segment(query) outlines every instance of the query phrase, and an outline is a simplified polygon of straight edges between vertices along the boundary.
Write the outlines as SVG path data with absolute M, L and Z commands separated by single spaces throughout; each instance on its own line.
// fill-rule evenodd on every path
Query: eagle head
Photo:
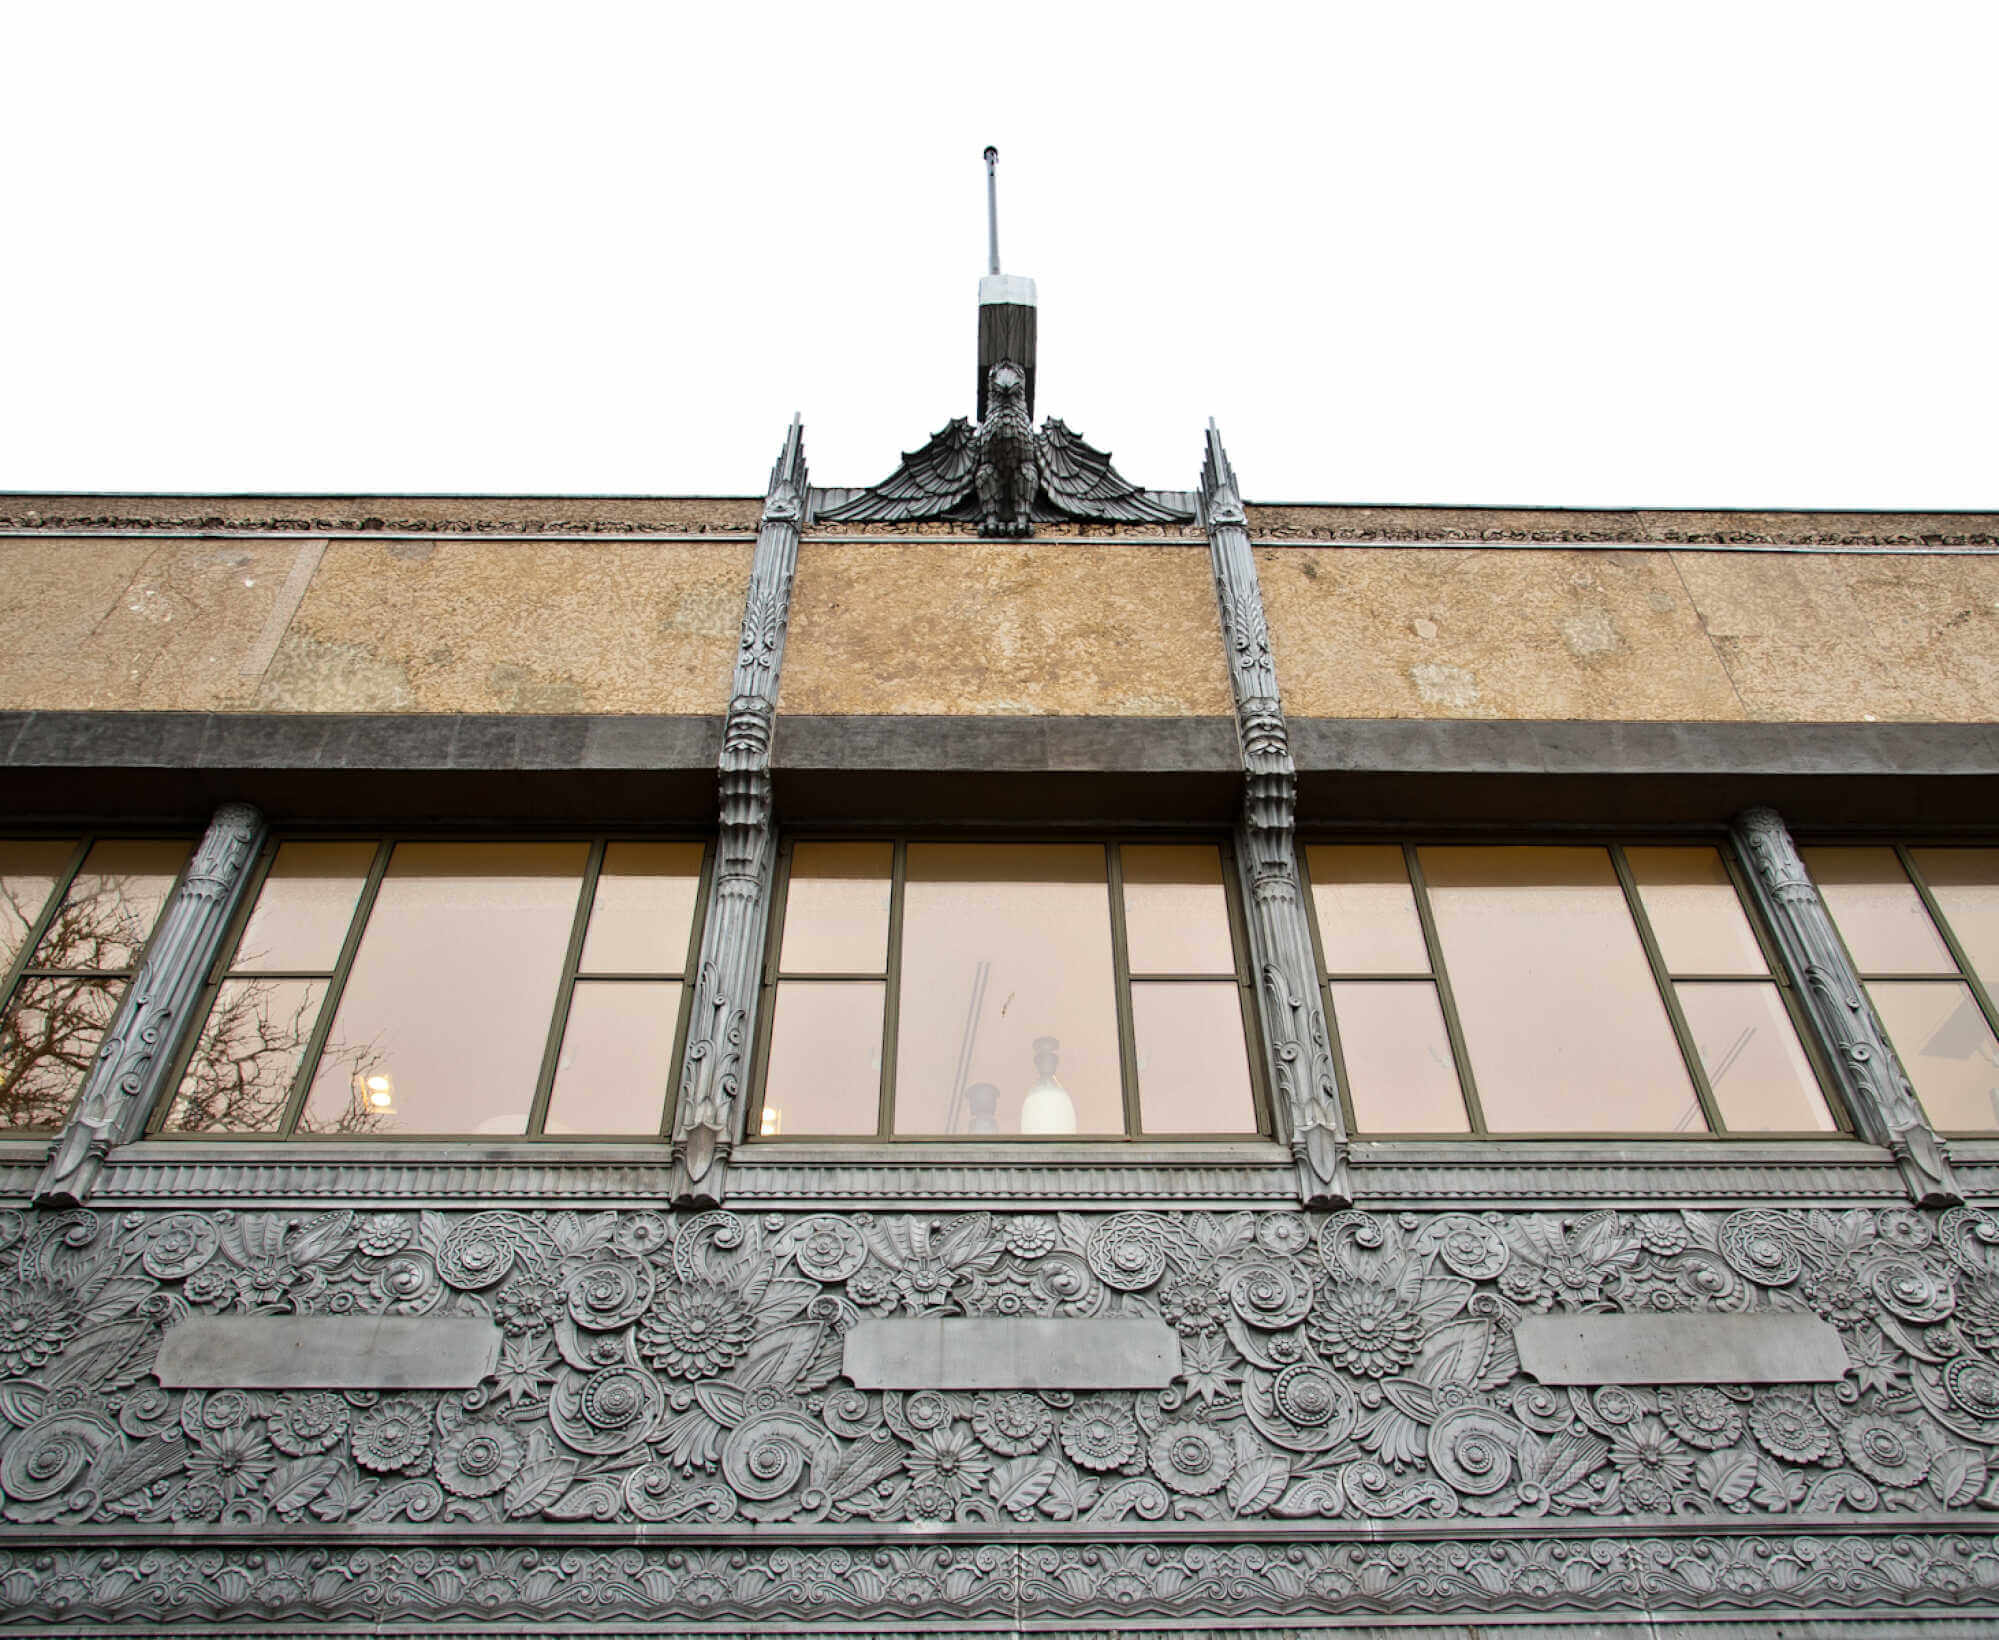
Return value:
M 1013 397 L 1024 395 L 1026 383 L 1025 372 L 1011 360 L 1002 360 L 991 367 L 988 377 L 988 398 Z

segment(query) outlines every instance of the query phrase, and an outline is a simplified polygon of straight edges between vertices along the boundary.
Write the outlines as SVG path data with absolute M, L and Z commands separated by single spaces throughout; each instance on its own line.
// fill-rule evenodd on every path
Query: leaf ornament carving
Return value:
M 1592 1578 L 1693 1576 L 1647 1559 L 1645 1521 L 1716 1521 L 1713 1571 L 1734 1563 L 1743 1522 L 1817 1519 L 1789 1600 L 1843 1540 L 1826 1519 L 1916 1534 L 1873 1559 L 1967 1590 L 1999 1460 L 1999 1226 L 1978 1209 L 1507 1212 L 703 1213 L 543 1210 L 234 1211 L 186 1208 L 0 1216 L 0 1518 L 45 1532 L 93 1523 L 142 1533 L 429 1522 L 680 1522 L 706 1529 L 851 1532 L 856 1521 L 997 1533 L 1082 1520 L 1129 1528 L 1170 1517 L 1286 1534 L 1302 1521 L 1453 1522 L 1452 1530 L 1565 1517 L 1619 1545 Z M 472 1391 L 164 1390 L 149 1372 L 164 1327 L 191 1315 L 489 1316 L 503 1339 L 496 1372 Z M 843 1336 L 863 1316 L 1153 1316 L 1181 1339 L 1181 1376 L 1166 1391 L 861 1391 L 840 1376 Z M 1527 1313 L 1810 1312 L 1840 1330 L 1853 1369 L 1838 1385 L 1545 1387 L 1521 1372 L 1512 1330 Z M 1584 1594 L 1546 1540 L 1479 1537 L 1445 1587 L 1473 1599 L 1470 1566 L 1510 1567 L 1509 1600 Z M 1021 1540 L 1022 1575 L 1053 1614 L 1100 1610 L 1104 1585 L 1072 1589 L 1067 1548 Z M 1351 1544 L 1325 1543 L 1326 1609 L 1373 1610 Z M 889 1612 L 887 1585 L 841 1584 L 829 1611 Z M 32 1603 L 47 1574 L 16 1567 L 9 1600 Z M 421 1600 L 476 1599 L 450 1578 L 424 1582 Z M 1273 1612 L 1288 1598 L 1259 1571 L 1246 1586 Z M 750 1599 L 743 1560 L 714 1600 Z M 1156 1562 L 1135 1602 L 1163 1600 Z M 1397 1542 L 1396 1554 L 1430 1554 L 1429 1538 Z M 224 1610 L 219 1584 L 189 1609 Z M 794 1576 L 820 1551 L 792 1548 Z

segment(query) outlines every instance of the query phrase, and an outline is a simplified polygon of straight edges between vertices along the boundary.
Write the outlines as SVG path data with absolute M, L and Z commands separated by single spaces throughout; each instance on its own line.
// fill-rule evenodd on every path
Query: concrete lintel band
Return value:
M 1951 1206 L 1964 1201 L 1944 1147 L 1929 1121 L 1783 819 L 1773 808 L 1761 807 L 1745 810 L 1734 822 L 1733 837 L 1757 902 L 1773 933 L 1785 968 L 1826 1050 L 1843 1099 L 1860 1135 L 1890 1149 L 1913 1201 L 1925 1206 Z
M 1277 1122 L 1294 1159 L 1301 1201 L 1307 1206 L 1340 1207 L 1353 1203 L 1349 1147 L 1296 857 L 1296 774 L 1239 487 L 1217 431 L 1211 421 L 1198 499 L 1200 521 L 1208 536 L 1224 646 L 1236 711 L 1244 790 L 1234 838 L 1247 915 L 1259 1021 Z
M 674 1206 L 717 1207 L 725 1200 L 729 1157 L 741 1131 L 759 998 L 761 959 L 769 920 L 776 851 L 770 767 L 771 744 L 799 539 L 810 492 L 800 424 L 795 418 L 770 477 L 752 565 L 718 767 L 719 828 L 714 881 L 708 903 L 676 1105 L 669 1193 Z
M 38 1206 L 81 1206 L 97 1180 L 110 1149 L 137 1137 L 165 1087 L 203 984 L 248 881 L 250 867 L 267 833 L 263 816 L 248 804 L 228 803 L 217 809 L 189 868 L 163 910 L 136 974 L 101 1044 L 70 1117 L 53 1146 L 33 1194 Z

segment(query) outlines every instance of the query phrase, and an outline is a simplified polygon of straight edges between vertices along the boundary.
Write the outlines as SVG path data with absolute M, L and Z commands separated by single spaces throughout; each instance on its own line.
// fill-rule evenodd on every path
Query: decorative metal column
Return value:
M 1786 970 L 1830 1053 L 1840 1092 L 1862 1136 L 1891 1150 L 1913 1200 L 1923 1206 L 1951 1206 L 1963 1202 L 1943 1145 L 1927 1119 L 1780 814 L 1762 806 L 1741 813 L 1732 830 L 1758 902 L 1774 932 Z
M 88 1197 L 111 1148 L 138 1136 L 161 1093 L 188 1023 L 188 1017 L 246 885 L 250 866 L 267 832 L 263 816 L 249 804 L 231 803 L 217 809 L 184 879 L 165 908 L 129 990 L 100 1047 L 73 1112 L 53 1146 L 33 1196 L 37 1206 L 76 1207 Z
M 755 1032 L 761 962 L 769 915 L 775 850 L 771 800 L 770 748 L 800 532 L 809 494 L 801 422 L 795 417 L 770 478 L 751 573 L 719 766 L 720 825 L 715 880 L 709 899 L 675 1120 L 670 1195 L 675 1207 L 719 1206 L 725 1198 L 727 1163 L 743 1118 L 743 1094 Z
M 1215 423 L 1210 420 L 1199 494 L 1200 518 L 1207 533 L 1238 723 L 1245 783 L 1244 806 L 1234 834 L 1245 895 L 1257 1000 L 1271 1082 L 1297 1170 L 1301 1199 L 1307 1207 L 1341 1207 L 1353 1202 L 1348 1143 L 1295 853 L 1296 776 L 1239 489 Z

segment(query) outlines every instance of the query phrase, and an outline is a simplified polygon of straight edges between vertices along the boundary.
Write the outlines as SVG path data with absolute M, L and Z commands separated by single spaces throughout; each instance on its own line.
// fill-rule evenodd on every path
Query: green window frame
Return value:
M 1741 865 L 1728 841 L 1709 837 L 1672 836 L 1614 839 L 1599 836 L 1491 835 L 1459 833 L 1407 837 L 1316 835 L 1300 839 L 1299 862 L 1340 1097 L 1350 1133 L 1367 1140 L 1466 1138 L 1510 1140 L 1675 1139 L 1702 1142 L 1851 1137 L 1852 1129 L 1821 1047 L 1753 901 Z M 1493 1129 L 1488 1124 L 1421 857 L 1422 849 L 1466 846 L 1600 849 L 1606 852 L 1704 1123 L 1705 1131 L 1668 1131 L 1625 1128 Z M 1333 987 L 1422 983 L 1433 985 L 1467 1123 L 1462 1131 L 1363 1128 L 1357 1116 Z M 1773 985 L 1833 1126 L 1828 1129 L 1729 1129 L 1678 992 L 1681 985 Z M 1428 966 L 1407 972 L 1329 971 L 1309 862 L 1312 849 L 1356 844 L 1399 850 L 1413 900 Z M 1648 847 L 1714 849 L 1762 958 L 1764 972 L 1706 972 L 1670 968 L 1625 850 Z
M 1098 831 L 1068 837 L 1058 833 L 843 832 L 803 830 L 781 839 L 763 964 L 751 1104 L 744 1131 L 747 1143 L 796 1142 L 816 1146 L 884 1143 L 916 1145 L 1124 1144 L 1182 1145 L 1267 1139 L 1272 1133 L 1272 1119 L 1235 852 L 1230 841 L 1222 836 Z M 910 846 L 930 844 L 1089 844 L 1104 848 L 1123 1131 L 1052 1135 L 896 1132 L 895 1110 L 903 971 L 904 911 Z M 770 1132 L 764 1127 L 774 1025 L 781 986 L 795 982 L 884 987 L 875 1128 L 869 1133 Z M 1253 1129 L 1151 1133 L 1144 1128 L 1133 1003 L 1133 985 L 1215 984 L 1232 980 L 1241 1020 Z M 859 842 L 892 845 L 886 957 L 880 969 L 841 971 L 788 970 L 781 967 L 793 862 L 800 844 Z M 1162 845 L 1210 847 L 1218 850 L 1234 972 L 1135 972 L 1131 966 L 1123 858 L 1124 848 Z
M 36 1135 L 58 1132 L 75 1104 L 103 1036 L 115 1021 L 131 982 L 143 966 L 165 911 L 184 880 L 196 847 L 195 837 L 169 829 L 130 831 L 97 829 L 8 836 L 7 843 L 71 843 L 68 854 L 52 878 L 52 886 L 34 915 L 22 918 L 25 929 L 20 945 L 0 979 L 0 1030 L 11 1033 L 32 984 L 70 981 L 106 992 L 108 1003 L 101 1026 L 90 1032 L 88 1050 L 80 1049 L 74 1078 L 63 1104 L 63 1113 L 49 1121 L 13 1121 L 12 1081 L 19 1073 L 4 1042 L 0 1042 L 0 1084 L 6 1084 L 5 1111 L 0 1113 L 0 1134 Z M 36 960 L 47 955 L 43 949 L 94 849 L 103 844 L 158 844 L 179 849 L 182 861 L 143 938 L 130 948 L 129 960 L 109 967 Z
M 473 1139 L 486 1143 L 549 1142 L 642 1143 L 671 1136 L 678 1091 L 678 1070 L 684 1058 L 698 957 L 715 862 L 714 836 L 683 833 L 468 833 L 292 831 L 271 836 L 265 843 L 216 962 L 211 967 L 165 1093 L 149 1119 L 148 1136 L 174 1142 L 324 1142 L 415 1143 Z M 587 848 L 524 1132 L 513 1134 L 442 1132 L 318 1133 L 300 1130 L 302 1118 L 395 851 L 402 845 L 578 843 Z M 673 981 L 680 989 L 660 1118 L 655 1134 L 545 1132 L 559 1060 L 580 977 L 590 984 Z M 177 1129 L 172 1123 L 189 1067 L 201 1047 L 217 1000 L 226 983 L 245 980 L 319 983 L 325 985 L 275 1123 L 261 1128 Z M 607 851 L 619 843 L 671 843 L 698 846 L 702 853 L 687 945 L 678 971 L 580 972 Z M 324 968 L 236 968 L 240 945 L 282 848 L 289 843 L 360 843 L 373 849 L 334 963 Z

